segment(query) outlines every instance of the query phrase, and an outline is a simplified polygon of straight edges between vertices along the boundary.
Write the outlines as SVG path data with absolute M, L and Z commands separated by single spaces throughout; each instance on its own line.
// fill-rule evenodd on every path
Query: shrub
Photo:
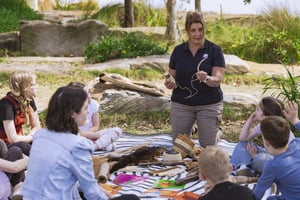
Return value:
M 238 56 L 243 59 L 263 63 L 282 63 L 288 65 L 299 63 L 300 59 L 300 33 L 298 29 L 300 25 L 300 18 L 290 14 L 287 8 L 273 6 L 261 16 L 254 18 L 249 18 L 247 22 L 243 21 L 240 25 L 238 19 L 234 22 L 231 20 L 218 20 L 212 23 L 210 22 L 207 23 L 207 37 L 221 46 L 226 54 L 233 54 Z M 251 22 L 255 20 L 256 21 L 255 25 Z
M 110 59 L 117 58 L 133 58 L 139 56 L 159 55 L 167 53 L 167 47 L 163 48 L 159 46 L 155 43 L 148 39 L 147 39 L 145 35 L 132 32 L 128 33 L 122 33 L 120 37 L 112 36 L 103 36 L 96 44 L 92 43 L 88 43 L 85 47 L 85 53 L 86 61 L 92 63 L 99 62 L 103 62 Z
M 29 20 L 42 19 L 42 15 L 38 14 L 27 5 L 25 0 L 1 0 L 0 9 L 0 32 L 18 31 L 19 27 L 19 21 L 22 20 Z

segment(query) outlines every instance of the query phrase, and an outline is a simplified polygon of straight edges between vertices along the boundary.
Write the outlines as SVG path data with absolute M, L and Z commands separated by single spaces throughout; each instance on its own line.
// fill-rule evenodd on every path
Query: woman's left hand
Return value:
M 207 78 L 208 76 L 207 72 L 203 71 L 198 71 L 196 74 L 197 78 L 200 82 L 204 82 Z

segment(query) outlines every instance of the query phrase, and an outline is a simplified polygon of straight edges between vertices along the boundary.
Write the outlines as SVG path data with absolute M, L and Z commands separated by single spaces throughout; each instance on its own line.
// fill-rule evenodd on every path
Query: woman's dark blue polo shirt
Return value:
M 169 68 L 176 70 L 176 75 L 175 79 L 179 86 L 175 89 L 173 91 L 171 98 L 172 101 L 182 104 L 191 106 L 206 105 L 217 103 L 223 100 L 223 93 L 220 87 L 209 87 L 204 83 L 200 83 L 197 79 L 195 74 L 197 71 L 197 65 L 204 57 L 208 58 L 200 65 L 200 70 L 206 71 L 211 76 L 213 66 L 224 67 L 225 69 L 225 61 L 223 53 L 220 47 L 213 43 L 205 39 L 204 48 L 198 50 L 194 57 L 188 47 L 188 42 L 185 42 L 175 47 L 171 55 L 169 64 Z

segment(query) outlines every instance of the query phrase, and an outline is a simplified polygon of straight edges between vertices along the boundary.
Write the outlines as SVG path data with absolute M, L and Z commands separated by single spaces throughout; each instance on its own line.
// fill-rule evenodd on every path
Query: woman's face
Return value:
M 36 80 L 32 80 L 34 81 L 32 82 L 30 87 L 27 91 L 27 96 L 28 98 L 37 96 L 38 86 L 36 82 Z
M 204 32 L 203 27 L 201 23 L 192 23 L 188 31 L 188 36 L 189 42 L 193 44 L 194 45 L 202 45 L 203 38 L 204 36 Z
M 87 119 L 88 109 L 88 98 L 87 98 L 84 103 L 79 113 L 73 112 L 73 116 L 71 116 L 75 119 L 74 120 L 78 126 L 81 126 L 85 124 Z

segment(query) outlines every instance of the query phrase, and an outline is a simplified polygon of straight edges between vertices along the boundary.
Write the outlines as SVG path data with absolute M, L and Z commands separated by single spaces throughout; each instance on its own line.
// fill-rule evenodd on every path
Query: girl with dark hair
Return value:
M 78 135 L 79 129 L 78 127 L 85 124 L 88 111 L 88 97 L 85 91 L 76 87 L 66 86 L 58 89 L 53 95 L 50 100 L 46 117 L 46 128 L 40 129 L 34 136 L 29 159 L 28 169 L 22 191 L 23 199 L 37 200 L 46 199 L 59 199 L 63 200 L 80 199 L 78 188 L 80 186 L 85 198 L 90 200 L 97 199 L 109 199 L 113 196 L 101 189 L 94 176 L 93 168 L 92 155 L 94 148 L 93 142 L 84 137 Z M 137 197 L 130 195 L 129 199 L 137 199 Z M 126 197 L 121 198 L 126 199 Z

